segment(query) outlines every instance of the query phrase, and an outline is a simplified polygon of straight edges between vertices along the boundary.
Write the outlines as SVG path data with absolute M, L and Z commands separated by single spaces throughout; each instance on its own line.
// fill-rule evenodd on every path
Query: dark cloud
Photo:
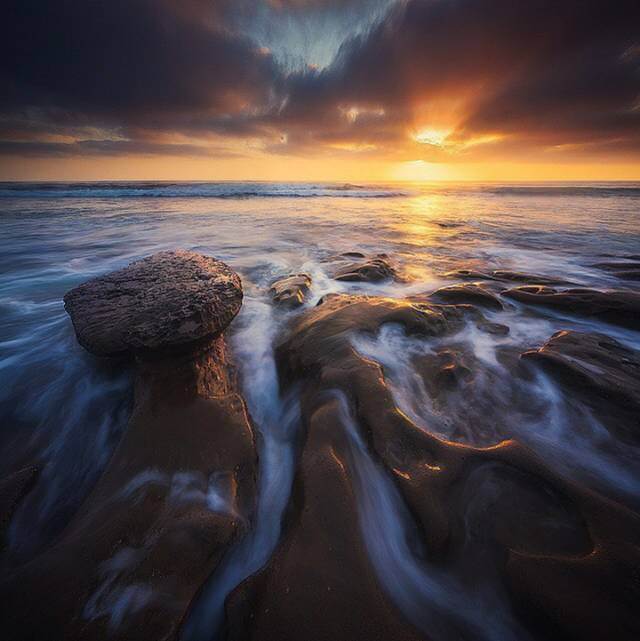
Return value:
M 0 138 L 5 139 L 0 154 L 133 153 L 134 147 L 149 153 L 200 154 L 207 139 L 215 150 L 220 138 L 259 139 L 270 153 L 365 153 L 390 158 L 481 158 L 489 154 L 513 157 L 536 153 L 555 158 L 561 153 L 640 156 L 640 7 L 638 0 L 407 0 L 255 0 L 185 0 L 179 3 L 168 0 L 11 0 L 3 6 L 0 49 Z M 410 137 L 417 128 L 436 126 L 450 132 L 444 145 L 419 144 Z M 287 52 L 307 62 L 330 51 L 334 60 L 320 68 L 287 64 Z M 60 143 L 55 137 L 68 135 L 75 141 Z
M 613 137 L 636 137 L 640 124 L 640 69 L 637 44 L 640 40 L 640 4 L 636 1 L 532 1 L 518 4 L 509 0 L 411 1 L 390 14 L 386 21 L 365 37 L 346 43 L 334 65 L 325 72 L 301 74 L 290 82 L 290 101 L 280 118 L 309 127 L 313 121 L 325 122 L 328 114 L 336 115 L 342 104 L 384 108 L 387 118 L 378 120 L 370 132 L 374 138 L 377 129 L 387 130 L 394 121 L 399 139 L 406 136 L 407 128 L 421 123 L 421 108 L 458 101 L 463 111 L 451 136 L 453 141 L 489 133 L 519 136 L 543 144 L 586 143 Z
M 223 148 L 185 144 L 165 144 L 132 140 L 85 140 L 70 143 L 54 142 L 46 142 L 0 141 L 0 155 L 7 155 L 25 157 L 50 157 L 65 158 L 83 156 L 96 156 L 107 157 L 127 155 L 144 156 L 166 155 L 173 156 L 200 157 L 237 157 L 235 153 Z
M 215 4 L 196 0 L 175 3 L 168 0 L 11 0 L 3 5 L 0 73 L 3 89 L 0 106 L 5 113 L 35 110 L 40 119 L 50 114 L 54 121 L 100 120 L 104 122 L 161 121 L 168 116 L 202 112 L 231 113 L 268 107 L 279 83 L 279 72 L 270 56 L 258 51 L 250 40 L 226 34 Z

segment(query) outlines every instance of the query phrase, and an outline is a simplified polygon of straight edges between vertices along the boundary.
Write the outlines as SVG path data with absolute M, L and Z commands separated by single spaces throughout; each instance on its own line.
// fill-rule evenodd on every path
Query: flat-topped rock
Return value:
M 280 306 L 293 308 L 298 307 L 303 304 L 306 296 L 310 289 L 312 281 L 310 276 L 306 274 L 296 274 L 280 279 L 272 284 L 269 291 L 274 302 Z
M 240 310 L 243 298 L 241 279 L 227 264 L 213 258 L 189 251 L 178 250 L 161 252 L 134 262 L 125 268 L 88 281 L 67 293 L 64 298 L 65 308 L 72 320 L 78 341 L 85 349 L 99 356 L 113 356 L 132 351 L 160 350 L 187 344 L 217 335 L 225 329 Z

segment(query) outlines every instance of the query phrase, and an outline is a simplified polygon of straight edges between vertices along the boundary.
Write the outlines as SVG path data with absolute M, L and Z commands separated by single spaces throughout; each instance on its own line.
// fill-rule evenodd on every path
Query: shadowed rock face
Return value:
M 175 347 L 217 335 L 227 326 L 239 311 L 242 303 L 242 289 L 239 277 L 227 265 L 213 258 L 187 251 L 179 250 L 158 253 L 133 263 L 123 269 L 89 281 L 70 291 L 64 296 L 65 308 L 71 317 L 79 343 L 89 351 L 100 356 L 115 356 L 129 351 L 156 350 Z
M 190 603 L 229 547 L 247 530 L 256 500 L 257 457 L 253 432 L 242 397 L 238 393 L 222 331 L 237 312 L 242 298 L 240 279 L 224 263 L 188 252 L 164 252 L 73 290 L 66 301 L 84 345 L 100 354 L 135 350 L 135 403 L 129 424 L 104 473 L 76 515 L 53 546 L 0 581 L 0 615 L 4 634 L 13 640 L 175 639 Z M 131 312 L 134 331 L 127 331 L 127 313 Z
M 270 293 L 274 302 L 279 305 L 290 308 L 298 307 L 302 305 L 311 287 L 311 277 L 306 274 L 297 274 L 279 280 L 273 283 L 270 288 Z
M 602 321 L 634 329 L 640 329 L 640 294 L 626 291 L 602 291 L 580 288 L 562 290 L 541 286 L 523 286 L 503 292 L 504 296 L 527 304 L 543 306 L 556 309 L 563 312 L 596 318 Z
M 37 467 L 33 466 L 29 466 L 0 481 L 0 551 L 4 549 L 6 529 L 10 523 L 11 517 L 17 505 L 34 484 L 38 471 Z
M 640 442 L 640 354 L 603 334 L 572 331 L 562 331 L 555 334 L 541 348 L 523 353 L 523 359 L 538 363 L 574 394 L 579 394 L 582 400 L 597 411 L 604 424 L 626 440 Z

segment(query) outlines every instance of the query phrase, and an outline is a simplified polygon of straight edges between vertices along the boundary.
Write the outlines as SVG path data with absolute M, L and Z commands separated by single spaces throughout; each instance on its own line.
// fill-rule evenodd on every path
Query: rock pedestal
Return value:
M 155 254 L 119 271 L 85 283 L 67 294 L 64 301 L 81 344 L 96 355 L 132 354 L 136 360 L 135 403 L 128 427 L 99 482 L 56 544 L 0 583 L 0 607 L 4 631 L 12 639 L 177 639 L 180 625 L 195 594 L 215 569 L 228 547 L 245 531 L 255 504 L 257 459 L 252 428 L 228 364 L 223 332 L 242 306 L 242 289 L 239 277 L 224 263 L 192 252 L 178 251 Z

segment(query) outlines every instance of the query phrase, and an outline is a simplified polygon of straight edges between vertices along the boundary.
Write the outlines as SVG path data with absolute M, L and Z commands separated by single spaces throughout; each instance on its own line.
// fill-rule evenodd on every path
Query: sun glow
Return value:
M 424 129 L 413 135 L 413 139 L 420 144 L 442 147 L 445 146 L 447 139 L 451 132 L 450 130 Z
M 435 180 L 446 180 L 458 178 L 451 171 L 450 167 L 444 164 L 427 162 L 423 160 L 416 160 L 399 163 L 396 163 L 390 173 L 390 178 L 393 180 L 421 182 Z

